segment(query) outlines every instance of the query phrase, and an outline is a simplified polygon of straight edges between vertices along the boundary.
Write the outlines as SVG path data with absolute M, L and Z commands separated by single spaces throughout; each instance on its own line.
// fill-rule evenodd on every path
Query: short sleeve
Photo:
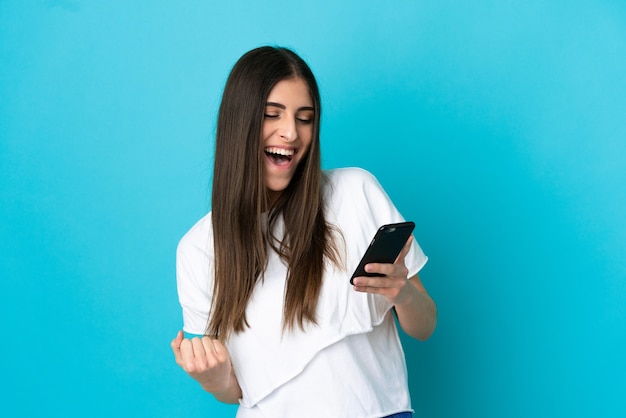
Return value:
M 406 220 L 395 206 L 376 178 L 368 171 L 358 168 L 346 168 L 329 171 L 329 178 L 331 182 L 332 196 L 329 210 L 340 226 L 348 245 L 349 260 L 348 267 L 350 271 L 354 269 L 377 230 L 384 224 L 402 222 Z M 418 273 L 428 261 L 417 240 L 414 239 L 405 261 L 411 277 Z
M 179 242 L 176 254 L 176 271 L 178 295 L 183 315 L 183 330 L 188 333 L 195 334 L 204 334 L 209 316 L 213 290 L 213 273 L 212 229 L 210 225 L 210 216 L 208 215 L 198 222 Z
M 365 171 L 364 176 L 365 177 L 364 186 L 366 198 L 368 202 L 368 206 L 377 229 L 384 224 L 402 222 L 407 221 L 401 214 L 395 206 L 376 178 L 370 173 Z M 409 271 L 408 277 L 412 277 L 420 271 L 427 262 L 427 258 L 414 236 L 411 247 L 405 259 L 406 265 Z
M 329 186 L 328 195 L 330 221 L 339 226 L 346 246 L 347 264 L 347 276 L 353 272 L 378 229 L 385 224 L 401 222 L 405 220 L 375 177 L 365 170 L 358 168 L 345 168 L 328 171 Z M 369 323 L 374 326 L 383 322 L 386 313 L 393 307 L 383 296 L 375 294 L 360 294 L 350 291 L 349 296 L 351 303 L 361 298 L 366 300 L 365 309 L 369 315 Z M 415 238 L 405 259 L 405 263 L 409 273 L 407 277 L 412 277 L 420 271 L 428 260 Z M 366 313 L 358 303 L 354 305 L 357 320 L 344 322 L 348 328 L 357 329 L 361 326 L 358 317 L 363 317 Z

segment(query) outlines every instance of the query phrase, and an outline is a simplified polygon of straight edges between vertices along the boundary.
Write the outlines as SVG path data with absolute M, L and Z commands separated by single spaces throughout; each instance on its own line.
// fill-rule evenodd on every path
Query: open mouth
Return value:
M 292 160 L 295 153 L 295 149 L 286 149 L 275 147 L 266 147 L 264 150 L 265 154 L 272 163 L 278 166 L 283 166 L 289 164 Z

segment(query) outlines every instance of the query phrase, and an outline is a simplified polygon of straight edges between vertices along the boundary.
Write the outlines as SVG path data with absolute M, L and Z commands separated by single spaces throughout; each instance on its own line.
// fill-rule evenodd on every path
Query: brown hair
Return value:
M 245 311 L 257 280 L 262 279 L 268 260 L 268 245 L 275 250 L 288 266 L 283 316 L 283 330 L 293 329 L 296 324 L 303 329 L 305 322 L 316 323 L 316 308 L 321 288 L 325 262 L 327 259 L 340 266 L 341 258 L 333 237 L 334 228 L 325 221 L 324 210 L 319 132 L 321 110 L 319 91 L 314 76 L 306 63 L 292 51 L 284 48 L 260 47 L 243 55 L 234 66 L 226 83 L 218 115 L 212 195 L 212 218 L 215 255 L 215 272 L 212 307 L 206 333 L 225 341 L 232 332 L 241 332 L 248 326 Z M 268 208 L 269 196 L 263 181 L 263 150 L 261 144 L 261 132 L 266 101 L 272 88 L 281 80 L 300 78 L 307 84 L 314 107 L 313 136 L 307 155 L 302 159 L 290 183 L 272 207 Z M 281 214 L 284 221 L 284 237 L 274 236 L 274 227 Z M 264 229 L 263 211 L 268 210 L 267 225 Z

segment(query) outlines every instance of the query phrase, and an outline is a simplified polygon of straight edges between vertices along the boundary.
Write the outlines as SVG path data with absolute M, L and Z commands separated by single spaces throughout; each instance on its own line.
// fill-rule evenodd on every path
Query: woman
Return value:
M 181 330 L 171 344 L 177 363 L 220 401 L 240 404 L 237 417 L 411 417 L 405 361 L 392 311 L 407 334 L 419 339 L 427 339 L 436 327 L 436 308 L 417 275 L 427 260 L 417 243 L 410 238 L 394 264 L 368 264 L 367 271 L 382 273 L 385 277 L 357 277 L 351 287 L 348 278 L 380 225 L 403 220 L 373 175 L 359 169 L 321 170 L 319 134 L 321 108 L 317 83 L 307 64 L 293 52 L 285 48 L 261 47 L 245 53 L 235 65 L 226 84 L 218 117 L 211 211 L 182 238 L 177 250 L 177 274 L 179 298 L 183 309 L 184 331 L 203 337 L 186 338 Z

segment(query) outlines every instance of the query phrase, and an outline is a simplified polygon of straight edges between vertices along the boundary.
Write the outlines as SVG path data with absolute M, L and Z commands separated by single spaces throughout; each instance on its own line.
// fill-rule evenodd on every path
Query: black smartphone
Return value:
M 364 269 L 365 265 L 371 263 L 394 263 L 395 261 L 415 227 L 414 222 L 403 222 L 399 223 L 387 224 L 380 227 L 368 247 L 358 266 L 350 279 L 350 284 L 353 284 L 353 278 L 361 276 L 379 277 L 384 275 L 377 273 L 367 273 Z

